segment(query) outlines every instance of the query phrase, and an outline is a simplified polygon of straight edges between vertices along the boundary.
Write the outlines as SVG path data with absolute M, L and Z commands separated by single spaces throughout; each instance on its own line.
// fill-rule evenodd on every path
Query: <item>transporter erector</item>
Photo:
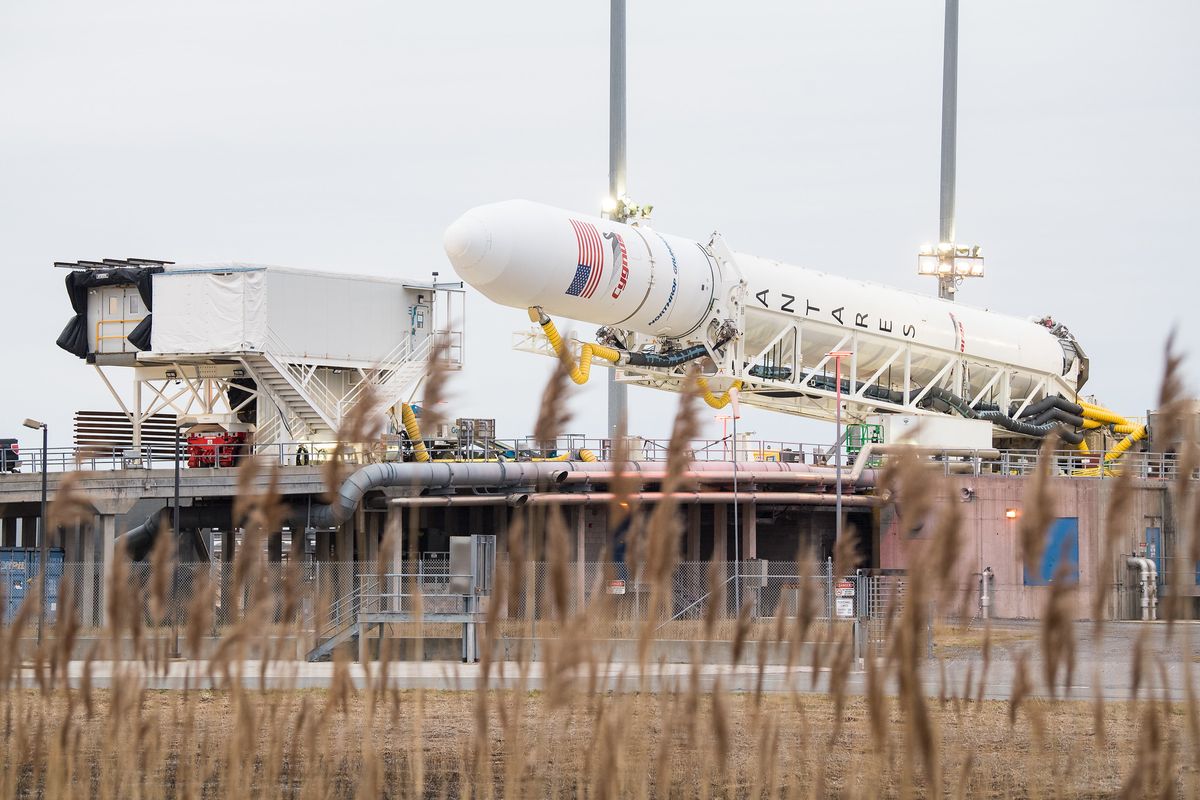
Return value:
M 585 382 L 593 363 L 615 366 L 625 382 L 678 391 L 693 361 L 700 369 L 705 400 L 718 409 L 728 403 L 728 387 L 737 385 L 742 403 L 819 419 L 833 419 L 838 388 L 830 352 L 846 352 L 840 387 L 844 407 L 851 419 L 876 414 L 950 414 L 989 421 L 1012 435 L 1039 438 L 1055 430 L 1072 444 L 1081 441 L 1089 406 L 1076 400 L 1088 373 L 1088 359 L 1068 329 L 1050 319 L 1029 321 L 944 300 L 731 251 L 717 233 L 704 243 L 659 232 L 646 224 L 631 224 L 575 213 L 524 200 L 511 200 L 473 208 L 445 231 L 444 246 L 451 263 L 464 280 L 495 303 L 528 310 L 536 328 L 517 342 L 520 348 L 552 354 L 567 346 L 580 358 L 572 377 Z M 599 325 L 595 343 L 563 342 L 550 316 L 554 315 Z

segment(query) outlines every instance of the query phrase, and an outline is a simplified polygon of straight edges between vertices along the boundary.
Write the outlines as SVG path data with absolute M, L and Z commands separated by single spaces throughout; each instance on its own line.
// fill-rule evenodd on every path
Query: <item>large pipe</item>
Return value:
M 980 605 L 981 619 L 986 620 L 990 619 L 990 611 L 992 603 L 992 586 L 994 579 L 994 574 L 992 568 L 988 565 L 980 575 Z
M 1141 590 L 1141 617 L 1143 621 L 1152 621 L 1157 619 L 1157 566 L 1152 559 L 1141 557 L 1127 557 L 1127 566 L 1139 569 L 1139 579 Z
M 828 475 L 811 473 L 767 472 L 754 469 L 739 469 L 736 474 L 737 481 L 757 481 L 765 483 L 796 483 L 826 485 L 833 485 L 835 478 Z M 681 479 L 704 483 L 714 483 L 733 482 L 735 475 L 734 471 L 690 471 L 683 475 Z M 611 472 L 569 472 L 562 476 L 561 482 L 566 484 L 607 482 L 615 479 L 617 475 Z M 659 482 L 671 477 L 668 472 L 649 472 L 626 473 L 624 477 L 634 477 L 641 482 Z
M 132 528 L 116 538 L 116 553 L 125 552 L 132 561 L 141 561 L 149 554 L 160 531 L 166 514 L 174 513 L 177 534 L 180 528 L 203 528 L 208 527 L 227 528 L 231 523 L 231 509 L 229 505 L 218 505 L 188 506 L 179 508 L 177 513 L 166 506 L 150 514 L 144 522 Z
M 526 504 L 529 495 L 522 493 L 517 494 L 473 495 L 442 495 L 394 498 L 390 501 L 391 505 L 402 507 L 436 507 L 459 506 L 490 506 L 507 505 L 511 507 L 520 507 Z
M 345 480 L 332 504 L 312 507 L 311 524 L 316 527 L 335 527 L 350 517 L 368 491 L 387 486 L 416 486 L 430 488 L 479 487 L 507 488 L 517 486 L 535 486 L 540 483 L 551 483 L 560 473 L 579 467 L 575 462 L 461 462 L 389 463 L 369 465 L 355 472 Z
M 639 500 L 645 502 L 658 502 L 668 498 L 680 503 L 714 503 L 727 504 L 747 502 L 754 502 L 760 505 L 834 505 L 835 495 L 818 493 L 767 492 L 755 491 L 751 492 L 740 492 L 735 495 L 731 492 L 642 492 L 619 496 L 611 492 L 577 492 L 530 494 L 528 500 L 528 505 L 585 505 L 607 503 L 619 498 L 623 500 Z M 852 495 L 842 497 L 843 505 L 860 506 L 877 506 L 883 501 L 875 496 Z
M 946 457 L 963 457 L 975 459 L 997 459 L 1001 456 L 998 449 L 941 448 L 923 447 L 904 444 L 885 444 L 867 443 L 857 455 L 854 467 L 851 472 L 850 481 L 857 482 L 864 472 L 867 464 L 876 455 L 892 455 L 906 453 L 913 453 L 920 456 L 938 455 Z
M 814 475 L 814 482 L 833 483 L 837 477 L 833 468 L 793 462 L 754 462 L 749 468 L 741 461 L 736 469 L 739 479 L 750 472 L 761 475 L 763 480 L 794 480 L 787 475 Z M 612 477 L 614 464 L 610 462 L 592 462 L 584 464 L 574 464 L 569 471 L 564 471 L 559 481 L 584 481 L 583 475 Z M 693 461 L 688 467 L 684 476 L 704 480 L 712 473 L 733 475 L 734 465 L 732 461 Z M 622 472 L 636 478 L 649 481 L 662 479 L 665 475 L 662 461 L 645 462 L 631 461 L 624 465 Z M 865 469 L 860 470 L 858 487 L 873 487 L 877 471 Z M 796 477 L 801 481 L 806 479 Z

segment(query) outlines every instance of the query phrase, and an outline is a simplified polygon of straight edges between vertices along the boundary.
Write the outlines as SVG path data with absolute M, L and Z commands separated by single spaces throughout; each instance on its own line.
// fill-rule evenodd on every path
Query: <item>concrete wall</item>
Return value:
M 1018 530 L 1032 485 L 1029 479 L 993 476 L 947 478 L 934 511 L 915 535 L 900 530 L 894 507 L 881 511 L 879 567 L 908 569 L 918 543 L 929 540 L 947 504 L 954 503 L 961 516 L 962 553 L 955 578 L 960 586 L 976 590 L 979 573 L 989 565 L 994 573 L 993 614 L 1001 618 L 1036 618 L 1041 616 L 1052 587 L 1026 585 Z M 1105 618 L 1128 617 L 1128 593 L 1136 587 L 1137 577 L 1120 556 L 1110 574 L 1101 574 L 1102 545 L 1111 530 L 1119 554 L 1129 555 L 1145 547 L 1145 529 L 1154 525 L 1163 517 L 1165 486 L 1148 482 L 1135 485 L 1129 509 L 1119 518 L 1109 519 L 1108 508 L 1116 481 L 1105 479 L 1055 478 L 1051 480 L 1055 517 L 1077 517 L 1079 537 L 1079 590 L 1076 595 L 1076 618 L 1090 618 L 1095 589 L 1106 582 L 1114 589 L 1105 607 Z M 963 500 L 963 489 L 974 492 L 970 500 Z M 1017 518 L 1005 517 L 1009 509 L 1016 510 Z M 977 592 L 972 601 L 972 609 L 977 611 Z

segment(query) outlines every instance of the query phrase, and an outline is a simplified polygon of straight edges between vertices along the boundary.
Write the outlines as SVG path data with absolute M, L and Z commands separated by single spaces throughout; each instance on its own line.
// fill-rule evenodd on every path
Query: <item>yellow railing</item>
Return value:
M 103 325 L 118 324 L 134 324 L 141 323 L 143 319 L 110 319 L 108 320 L 97 320 L 95 327 L 95 339 L 96 349 L 98 352 L 101 341 L 112 339 L 125 339 L 126 335 L 124 332 L 116 334 L 101 335 L 101 328 Z

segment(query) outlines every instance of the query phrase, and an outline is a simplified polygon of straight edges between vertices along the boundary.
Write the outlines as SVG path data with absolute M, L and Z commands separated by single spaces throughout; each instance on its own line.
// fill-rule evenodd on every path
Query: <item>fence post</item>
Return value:
M 854 658 L 860 663 L 866 658 L 866 633 L 869 622 L 869 615 L 867 589 L 868 579 L 861 568 L 856 570 L 855 581 L 855 607 L 856 611 L 854 621 Z
M 832 641 L 835 615 L 834 583 L 833 568 L 833 561 L 832 557 L 828 557 L 826 563 L 827 601 L 828 635 L 829 640 Z

